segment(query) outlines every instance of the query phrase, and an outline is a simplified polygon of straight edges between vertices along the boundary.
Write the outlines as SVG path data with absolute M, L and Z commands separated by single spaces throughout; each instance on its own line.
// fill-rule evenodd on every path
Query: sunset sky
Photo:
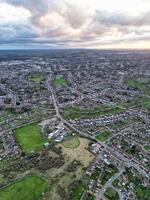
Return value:
M 106 48 L 117 48 L 150 49 L 150 0 L 0 0 L 0 48 L 55 48 L 97 48 L 101 49 Z

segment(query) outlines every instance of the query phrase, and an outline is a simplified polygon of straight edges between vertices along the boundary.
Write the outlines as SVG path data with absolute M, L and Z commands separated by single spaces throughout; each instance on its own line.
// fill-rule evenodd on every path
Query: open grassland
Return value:
M 34 176 L 30 176 L 25 178 L 24 178 L 13 183 L 7 186 L 0 189 L 0 200 L 36 200 L 40 198 L 43 192 L 44 192 L 48 189 L 48 185 L 46 181 L 40 177 Z
M 35 123 L 32 124 L 28 125 L 27 125 L 20 128 L 15 129 L 15 131 L 14 132 L 17 143 L 21 146 L 24 152 L 28 153 L 32 151 L 36 151 L 42 149 L 42 148 L 44 144 L 45 140 L 42 136 L 40 132 L 40 130 L 39 126 Z
M 28 80 L 29 80 L 38 84 L 42 82 L 43 81 L 45 77 L 43 75 L 39 74 L 30 74 L 29 76 L 28 74 L 28 78 L 27 76 Z
M 97 117 L 103 115 L 107 115 L 121 112 L 122 110 L 121 108 L 117 107 L 115 107 L 103 105 L 103 106 L 92 108 L 94 109 L 84 109 L 76 107 L 71 107 L 65 108 L 62 112 L 62 114 L 65 119 L 69 119 L 84 118 L 92 118 Z
M 119 196 L 117 192 L 112 188 L 107 188 L 107 189 L 104 195 L 110 200 L 119 200 Z
M 96 140 L 97 139 L 103 142 L 107 140 L 111 135 L 111 133 L 107 130 L 103 130 L 101 133 L 96 136 Z
M 65 138 L 65 139 L 62 143 L 63 146 L 67 148 L 73 148 L 71 149 L 77 148 L 80 144 L 80 142 L 77 136 L 69 136 Z
M 53 84 L 56 86 L 62 86 L 62 85 L 66 86 L 68 84 L 66 80 L 67 79 L 65 79 L 62 77 L 58 77 L 57 79 L 57 77 L 53 80 Z

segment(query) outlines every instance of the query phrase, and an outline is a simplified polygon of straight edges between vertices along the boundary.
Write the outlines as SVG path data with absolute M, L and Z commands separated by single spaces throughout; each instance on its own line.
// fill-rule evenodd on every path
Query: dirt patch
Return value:
M 79 138 L 80 142 L 80 144 L 77 148 L 73 149 L 67 148 L 65 147 L 61 144 L 56 145 L 57 148 L 61 146 L 63 154 L 65 154 L 65 164 L 59 168 L 58 169 L 54 168 L 52 168 L 44 173 L 47 178 L 48 176 L 48 178 L 51 183 L 51 189 L 48 191 L 47 196 L 46 196 L 41 200 L 49 200 L 49 198 L 55 200 L 63 200 L 63 196 L 62 198 L 58 193 L 58 185 L 62 186 L 64 189 L 64 193 L 65 191 L 67 195 L 68 189 L 68 187 L 73 181 L 78 179 L 79 181 L 83 175 L 84 174 L 83 167 L 87 167 L 94 157 L 94 155 L 89 152 L 86 148 L 87 148 L 90 141 L 87 139 L 83 138 Z M 70 165 L 73 160 L 77 160 L 81 161 L 82 164 L 79 166 L 75 172 L 67 172 L 66 169 L 68 165 Z
M 75 160 L 79 160 L 83 163 L 84 167 L 87 167 L 88 166 L 90 161 L 94 158 L 94 155 L 87 150 L 86 148 L 87 148 L 90 141 L 87 139 L 83 138 L 79 138 L 80 142 L 80 144 L 77 148 L 73 149 L 65 148 L 63 145 L 59 144 L 58 147 L 61 146 L 64 154 L 66 154 L 66 156 L 71 158 L 72 160 L 77 159 Z

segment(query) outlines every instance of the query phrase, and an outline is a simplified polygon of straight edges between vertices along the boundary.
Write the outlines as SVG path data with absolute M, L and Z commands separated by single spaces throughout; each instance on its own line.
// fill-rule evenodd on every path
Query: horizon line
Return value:
M 112 50 L 119 51 L 117 50 L 126 51 L 150 51 L 150 48 L 79 48 L 81 47 L 77 48 L 78 47 L 74 48 L 0 48 L 0 51 L 4 51 L 7 50 L 5 51 L 14 50 Z

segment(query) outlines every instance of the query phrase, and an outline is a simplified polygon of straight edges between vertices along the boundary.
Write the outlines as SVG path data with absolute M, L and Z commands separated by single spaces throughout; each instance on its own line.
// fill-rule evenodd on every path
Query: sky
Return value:
M 150 0 L 0 0 L 0 49 L 23 48 L 85 48 L 108 49 L 114 49 L 119 48 L 124 49 L 150 49 Z

